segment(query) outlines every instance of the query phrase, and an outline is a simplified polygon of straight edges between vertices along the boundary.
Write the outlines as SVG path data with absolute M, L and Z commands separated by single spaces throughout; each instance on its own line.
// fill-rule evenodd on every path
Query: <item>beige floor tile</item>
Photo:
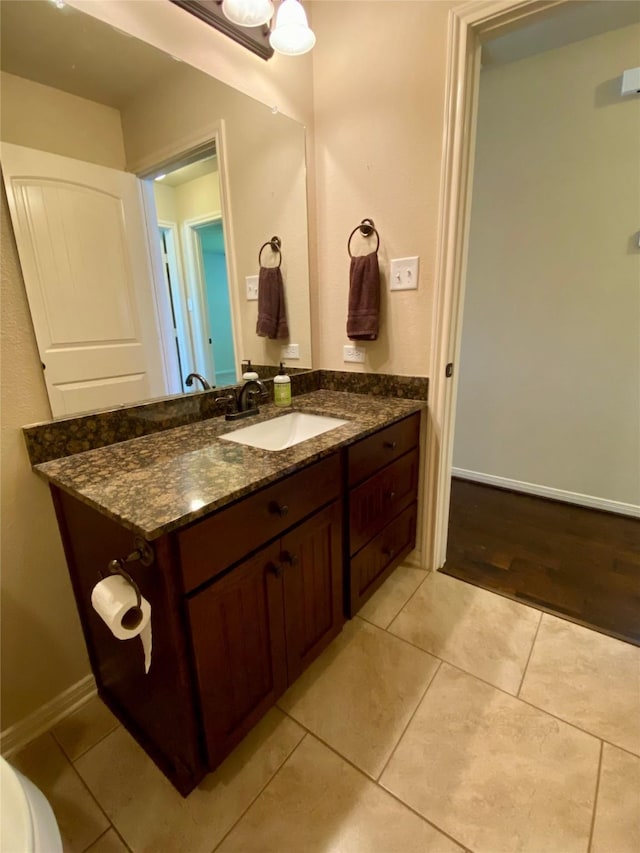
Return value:
M 245 810 L 300 741 L 305 734 L 298 725 L 274 708 L 250 733 L 222 765 L 205 779 L 186 799 L 181 797 L 127 732 L 120 726 L 76 762 L 77 768 L 126 843 L 134 852 L 163 853 L 209 853 Z
M 327 853 L 415 853 L 461 853 L 462 849 L 417 816 L 313 737 L 308 735 L 215 853 Z
M 591 853 L 637 853 L 640 849 L 640 758 L 604 743 L 603 754 Z
M 544 614 L 520 694 L 521 698 L 629 751 L 640 754 L 640 648 L 555 617 Z
M 356 617 L 345 626 L 341 634 L 281 698 L 279 705 L 311 731 L 371 776 L 377 778 L 421 698 L 439 663 L 434 658 Z
M 591 825 L 600 747 L 598 740 L 450 666 L 443 663 L 381 778 L 381 784 L 475 853 L 586 853 Z
M 96 695 L 79 709 L 56 725 L 52 730 L 53 735 L 69 759 L 74 760 L 85 752 L 119 725 L 118 721 L 100 699 Z
M 360 610 L 358 615 L 370 622 L 382 628 L 387 628 L 418 587 L 425 579 L 428 573 L 424 570 L 402 565 L 401 564 Z
M 86 853 L 128 853 L 128 849 L 123 843 L 115 831 L 111 828 L 87 849 Z
M 55 814 L 63 841 L 64 850 L 79 853 L 84 850 L 108 829 L 109 822 L 94 800 L 58 745 L 49 733 L 38 738 L 11 758 L 10 763 L 34 783 L 42 792 L 48 800 Z
M 390 632 L 463 669 L 513 694 L 517 693 L 539 621 L 541 613 L 531 608 L 437 572 L 433 572 L 388 628 Z

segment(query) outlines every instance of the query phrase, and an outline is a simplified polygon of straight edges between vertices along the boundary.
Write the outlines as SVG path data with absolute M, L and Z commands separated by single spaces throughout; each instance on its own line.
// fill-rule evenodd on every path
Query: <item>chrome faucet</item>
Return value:
M 257 380 L 251 379 L 244 384 L 238 393 L 237 397 L 239 413 L 252 412 L 257 412 L 256 397 L 259 395 L 265 398 L 268 397 L 268 390 L 262 381 L 258 379 Z
M 196 379 L 202 384 L 203 390 L 210 390 L 212 386 L 208 382 L 201 374 L 197 373 L 190 373 L 186 378 L 185 383 L 188 388 L 193 386 L 194 379 Z

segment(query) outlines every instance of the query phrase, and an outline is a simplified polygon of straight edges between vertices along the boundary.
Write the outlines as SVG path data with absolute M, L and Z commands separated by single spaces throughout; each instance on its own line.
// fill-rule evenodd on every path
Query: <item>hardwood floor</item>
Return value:
M 640 646 L 640 520 L 549 500 L 453 478 L 447 556 L 445 573 Z

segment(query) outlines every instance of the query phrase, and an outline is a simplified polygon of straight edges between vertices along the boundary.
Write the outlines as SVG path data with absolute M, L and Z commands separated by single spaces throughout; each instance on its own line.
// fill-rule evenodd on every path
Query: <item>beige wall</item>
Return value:
M 154 193 L 157 215 L 159 220 L 168 221 L 181 225 L 187 219 L 192 219 L 213 213 L 218 215 L 220 211 L 219 182 L 217 170 L 175 187 L 159 182 L 154 182 Z
M 175 188 L 175 195 L 177 210 L 178 222 L 207 215 L 211 213 L 220 214 L 220 201 L 218 172 L 200 177 Z
M 314 74 L 317 246 L 317 290 L 319 367 L 330 368 L 428 376 L 443 123 L 445 64 L 449 2 L 342 2 L 313 4 L 313 22 L 318 44 L 314 51 Z M 346 331 L 349 261 L 346 248 L 348 234 L 365 217 L 373 218 L 380 234 L 379 258 L 383 277 L 381 333 L 378 342 L 364 343 L 366 362 L 362 365 L 344 365 L 343 345 L 347 343 Z M 420 259 L 420 281 L 418 291 L 388 292 L 388 260 L 417 255 Z
M 0 72 L 0 86 L 2 95 L 0 135 L 3 141 L 78 159 L 104 166 L 124 170 L 125 160 L 120 114 L 117 110 L 5 72 Z
M 2 625 L 2 676 L 1 709 L 3 730 L 27 716 L 90 672 L 48 487 L 31 471 L 21 431 L 23 425 L 52 418 L 51 416 L 5 197 L 2 185 L 1 320 L 1 379 L 2 439 L 1 443 L 2 565 L 1 621 Z M 0 82 L 2 93 L 0 132 L 2 140 L 116 168 L 124 167 L 124 149 L 118 111 L 3 72 Z
M 31 471 L 20 427 L 26 424 L 52 418 L 43 379 L 7 207 L 3 183 L 2 187 L 0 279 L 0 353 L 2 377 L 1 386 L 1 577 L 2 729 L 9 727 L 88 674 L 89 667 L 48 487 Z
M 624 503 L 640 505 L 640 250 L 632 244 L 640 222 L 640 99 L 619 96 L 622 69 L 637 66 L 640 26 L 632 26 L 482 72 L 471 230 L 455 440 L 455 467 Z

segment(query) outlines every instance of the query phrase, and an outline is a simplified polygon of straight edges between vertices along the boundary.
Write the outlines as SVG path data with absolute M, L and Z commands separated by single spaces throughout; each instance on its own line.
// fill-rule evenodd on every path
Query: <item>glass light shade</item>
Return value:
M 222 6 L 222 10 L 225 16 L 233 23 L 239 26 L 248 27 L 260 26 L 268 22 L 272 17 L 274 13 L 274 6 L 272 0 L 223 0 Z
M 275 26 L 270 35 L 269 41 L 274 50 L 279 53 L 289 55 L 299 55 L 307 52 L 312 49 L 316 41 L 315 35 L 308 25 L 306 14 L 299 0 L 283 0 L 277 12 Z

